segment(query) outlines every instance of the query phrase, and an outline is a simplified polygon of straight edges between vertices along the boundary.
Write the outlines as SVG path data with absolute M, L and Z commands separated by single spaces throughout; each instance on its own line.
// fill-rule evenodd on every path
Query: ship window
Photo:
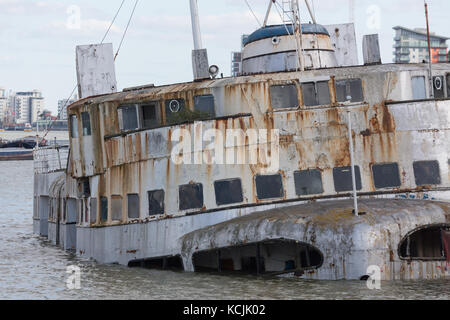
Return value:
M 436 99 L 444 98 L 444 77 L 442 76 L 436 76 L 434 77 L 433 78 L 434 96 Z
M 149 129 L 159 127 L 161 124 L 161 118 L 159 104 L 157 103 L 151 103 L 149 104 L 141 105 L 140 108 L 141 108 L 142 120 L 142 128 L 145 129 Z
M 179 210 L 199 209 L 203 207 L 203 189 L 202 184 L 190 184 L 184 185 L 179 187 Z
M 81 113 L 82 123 L 82 128 L 83 136 L 90 136 L 91 134 L 91 129 L 90 116 L 88 112 L 83 112 Z
M 336 97 L 338 102 L 346 102 L 350 100 L 350 102 L 359 102 L 363 101 L 363 96 L 362 83 L 361 79 L 349 79 L 347 80 L 342 80 L 336 81 Z
M 314 82 L 302 83 L 303 98 L 305 106 L 327 105 L 331 103 L 329 91 L 328 81 L 320 81 L 318 82 Z
M 294 172 L 294 176 L 296 193 L 299 196 L 309 195 L 316 194 L 320 194 L 324 192 L 322 182 L 321 170 L 312 170 L 298 171 Z
M 419 161 L 413 163 L 415 178 L 416 184 L 417 186 L 430 185 L 437 185 L 441 184 L 440 170 L 438 161 Z
M 183 99 L 172 99 L 170 100 L 166 100 L 165 103 L 165 107 L 166 121 L 168 124 L 172 124 L 178 122 L 180 122 L 180 114 L 185 108 L 185 100 Z
M 283 198 L 284 194 L 282 178 L 281 174 L 274 175 L 257 175 L 255 178 L 256 187 L 257 191 L 257 198 L 260 200 L 268 199 Z
M 70 118 L 70 129 L 71 137 L 74 138 L 78 138 L 79 134 L 78 133 L 78 129 L 77 116 L 75 115 L 71 115 Z
M 216 201 L 217 205 L 224 205 L 243 202 L 243 197 L 241 181 L 240 179 L 230 179 L 232 180 L 227 180 L 215 181 L 214 185 L 215 191 Z
M 275 85 L 270 87 L 270 92 L 271 104 L 273 109 L 292 108 L 298 107 L 298 94 L 296 85 L 292 84 L 287 85 Z
M 426 95 L 425 78 L 424 76 L 415 76 L 417 77 L 412 77 L 412 83 L 413 99 L 416 100 L 426 99 Z
M 113 221 L 121 221 L 122 219 L 122 196 L 118 195 L 113 195 L 111 198 L 111 217 Z
M 106 222 L 108 218 L 108 199 L 105 197 L 101 197 L 100 200 L 100 218 L 101 222 Z
M 352 177 L 352 172 L 351 167 L 339 167 L 333 169 L 334 184 L 336 192 L 340 192 L 349 191 L 353 190 Z M 362 189 L 361 181 L 360 170 L 359 166 L 355 166 L 356 185 L 357 191 Z
M 399 256 L 403 259 L 426 260 L 443 260 L 447 257 L 448 260 L 448 251 L 445 247 L 450 244 L 450 234 L 449 227 L 445 225 L 435 225 L 422 228 L 409 234 L 400 242 L 399 249 Z
M 138 219 L 140 216 L 139 194 L 129 194 L 127 195 L 127 199 L 128 217 L 131 219 Z
M 400 187 L 401 185 L 398 163 L 389 163 L 387 164 L 377 164 L 372 166 L 372 170 L 375 188 L 380 189 L 385 188 Z
M 91 198 L 90 201 L 90 222 L 92 223 L 96 223 L 97 221 L 97 199 L 95 198 Z
M 194 109 L 197 111 L 204 113 L 209 114 L 210 117 L 214 118 L 215 116 L 215 107 L 214 96 L 212 95 L 203 95 L 201 96 L 195 96 L 194 99 Z
M 164 214 L 165 209 L 164 208 L 165 193 L 164 190 L 156 190 L 152 191 L 148 191 L 149 211 L 149 215 L 151 216 Z
M 118 108 L 119 124 L 121 131 L 135 130 L 139 128 L 138 123 L 137 110 L 135 105 L 129 105 L 127 106 L 122 106 Z

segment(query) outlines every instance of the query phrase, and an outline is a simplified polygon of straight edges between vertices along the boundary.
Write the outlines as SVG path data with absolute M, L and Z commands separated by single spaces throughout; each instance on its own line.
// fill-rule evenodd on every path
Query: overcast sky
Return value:
M 46 98 L 46 108 L 56 112 L 57 100 L 66 99 L 76 84 L 75 61 L 75 46 L 100 42 L 122 0 L 0 0 L 0 86 L 14 91 L 41 90 Z M 116 74 L 119 88 L 153 83 L 158 85 L 192 80 L 191 51 L 193 47 L 190 21 L 189 0 L 140 0 L 128 34 L 116 62 Z M 253 32 L 260 26 L 247 7 L 245 0 L 199 0 L 200 19 L 204 46 L 208 49 L 210 64 L 217 64 L 226 77 L 230 74 L 230 51 L 240 51 L 240 34 Z M 383 63 L 392 62 L 394 26 L 399 25 L 410 28 L 425 27 L 423 0 L 354 0 L 358 47 L 361 52 L 361 39 L 364 34 L 380 33 Z M 310 0 L 314 7 L 318 23 L 325 24 L 347 23 L 350 19 L 349 0 Z M 430 0 L 430 29 L 439 35 L 450 36 L 450 0 Z M 118 18 L 105 42 L 112 42 L 116 50 L 134 4 L 136 0 L 126 0 Z M 263 20 L 268 0 L 248 0 L 259 21 Z M 307 23 L 311 20 L 302 4 L 302 20 Z M 271 18 L 272 24 L 281 20 L 275 10 Z M 76 17 L 78 8 L 80 13 L 80 23 L 78 26 Z

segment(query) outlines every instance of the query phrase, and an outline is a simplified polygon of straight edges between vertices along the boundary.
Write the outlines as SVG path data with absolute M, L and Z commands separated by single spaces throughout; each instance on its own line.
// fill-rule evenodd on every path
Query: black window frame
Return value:
M 258 200 L 263 200 L 280 199 L 284 198 L 285 194 L 284 186 L 283 182 L 283 178 L 281 174 L 274 174 L 272 175 L 255 175 L 254 179 L 255 183 L 256 191 L 256 195 Z M 269 190 L 265 189 L 266 186 L 270 186 L 275 189 Z M 276 178 L 277 180 L 270 181 L 271 178 Z M 278 192 L 280 193 L 275 193 Z
M 287 83 L 285 84 L 277 84 L 271 85 L 269 89 L 270 95 L 270 101 L 272 110 L 294 109 L 299 107 L 299 103 L 298 88 L 296 84 L 292 83 Z M 295 93 L 294 97 L 289 96 L 288 102 L 285 106 L 284 103 L 286 101 L 281 101 L 280 97 L 286 97 L 291 93 Z M 280 93 L 284 88 L 288 91 L 286 95 Z
M 192 184 L 180 185 L 179 188 L 179 210 L 181 211 L 202 209 L 204 206 L 204 198 L 203 185 L 200 183 L 190 183 Z M 197 188 L 197 190 L 194 189 Z
M 108 221 L 108 197 L 103 196 L 101 197 L 100 198 L 100 222 L 102 222 L 103 223 Z
M 121 132 L 133 131 L 136 130 L 140 129 L 139 112 L 136 104 L 123 104 L 125 105 L 121 105 L 117 108 L 117 112 L 119 117 L 119 128 Z M 126 121 L 125 122 L 124 114 L 128 114 L 128 110 L 134 110 L 135 117 L 135 121 L 136 125 L 134 126 L 129 126 L 130 121 L 128 121 L 128 117 Z
M 399 164 L 395 162 L 390 163 L 381 163 L 373 164 L 371 167 L 373 182 L 376 189 L 380 189 L 397 188 L 401 187 L 402 183 L 401 181 Z M 389 184 L 385 182 L 383 184 L 384 178 L 389 180 L 394 183 Z M 392 168 L 391 172 L 387 172 L 390 166 Z M 385 177 L 379 176 L 380 173 Z M 380 172 L 380 170 L 383 171 L 385 172 Z
M 165 213 L 165 191 L 162 189 L 156 189 L 158 190 L 153 190 L 147 191 L 147 199 L 149 207 L 148 208 L 148 212 L 149 216 L 155 216 L 164 215 Z M 162 201 L 154 198 L 155 193 L 156 194 L 162 194 Z M 151 211 L 152 208 L 154 208 L 153 204 L 158 202 L 158 210 L 154 211 Z
M 312 81 L 302 82 L 301 85 L 303 102 L 304 106 L 309 107 L 320 106 L 331 105 L 331 99 L 329 87 L 329 80 L 322 80 L 318 81 Z M 314 102 L 312 102 L 312 99 L 305 99 L 305 97 L 306 87 L 313 85 L 314 91 Z M 319 89 L 322 84 L 326 85 L 327 90 L 328 94 L 327 98 L 325 98 L 325 95 L 320 95 L 319 93 Z M 325 101 L 322 100 L 325 99 Z
M 440 165 L 438 161 L 436 160 L 426 160 L 424 161 L 417 161 L 413 162 L 413 167 L 415 182 L 417 186 L 440 185 L 442 184 L 442 179 L 440 169 Z M 436 169 L 435 173 L 437 173 L 437 179 L 432 181 L 428 179 L 433 176 L 429 173 L 429 170 L 434 170 Z M 436 166 L 432 167 L 425 168 L 423 165 L 427 165 L 425 164 L 433 165 L 434 164 Z M 424 174 L 423 173 L 424 168 L 428 172 Z M 418 171 L 422 169 L 422 172 Z M 427 182 L 423 182 L 424 179 Z
M 344 79 L 336 80 L 335 83 L 336 101 L 339 103 L 344 103 L 348 101 L 347 98 L 349 95 L 351 98 L 350 103 L 364 102 L 364 95 L 362 83 L 362 78 L 352 78 L 350 79 Z M 340 88 L 343 88 L 345 85 L 345 92 L 344 97 L 340 97 L 341 95 Z M 357 84 L 357 93 L 361 96 L 357 96 L 354 91 L 355 87 L 352 86 L 352 84 Z
M 151 129 L 159 127 L 162 125 L 162 119 L 161 110 L 159 102 L 151 101 L 152 102 L 142 103 L 138 105 L 138 114 L 140 125 L 138 126 L 142 129 Z M 153 123 L 149 124 L 145 124 L 147 123 L 149 122 L 148 118 L 146 121 L 145 113 L 147 112 L 143 111 L 149 107 L 153 107 L 155 112 L 155 119 L 151 121 Z
M 218 180 L 214 182 L 214 186 L 216 202 L 217 206 L 236 204 L 244 202 L 243 195 L 242 182 L 240 178 L 236 178 L 234 179 L 230 179 Z M 223 190 L 221 187 L 229 189 L 227 194 L 227 190 Z M 230 186 L 226 186 L 227 183 Z
M 91 117 L 89 112 L 81 112 L 82 128 L 82 132 L 83 136 L 91 136 L 92 134 L 91 121 Z
M 130 193 L 128 194 L 127 195 L 127 215 L 128 219 L 139 219 L 140 217 L 140 199 L 139 194 L 135 193 Z M 132 202 L 133 201 L 130 201 L 132 197 L 138 198 L 137 199 L 137 210 L 132 210 L 131 206 Z M 137 212 L 137 216 L 130 216 L 130 213 L 135 211 Z
M 346 192 L 353 191 L 352 173 L 351 166 L 344 166 L 342 167 L 337 167 L 333 168 L 333 179 L 335 191 L 338 193 L 342 192 Z M 357 191 L 362 190 L 362 184 L 360 167 L 356 165 L 355 168 L 355 173 L 356 187 Z M 348 171 L 349 173 L 348 177 L 343 174 L 343 173 Z M 339 177 L 346 179 L 346 181 L 338 180 Z
M 310 169 L 306 170 L 300 170 L 294 171 L 294 181 L 296 193 L 297 196 L 303 196 L 323 194 L 324 192 L 322 175 L 322 171 L 318 169 Z M 312 187 L 306 190 L 308 191 L 304 191 L 304 187 L 298 183 L 304 179 L 302 178 L 308 178 L 308 176 L 312 178 L 316 178 L 319 177 L 320 183 L 320 191 L 316 184 L 316 186 L 315 186 L 308 184 L 307 187 L 311 186 Z M 303 190 L 304 192 L 300 191 Z
M 207 114 L 212 118 L 214 118 L 216 114 L 216 105 L 214 95 L 210 94 L 206 94 L 208 95 L 198 95 L 194 96 L 194 109 L 195 111 Z M 212 100 L 212 111 L 207 109 L 211 109 L 211 105 L 210 105 L 206 107 L 204 106 L 208 103 L 201 101 L 204 99 L 209 99 L 210 103 Z

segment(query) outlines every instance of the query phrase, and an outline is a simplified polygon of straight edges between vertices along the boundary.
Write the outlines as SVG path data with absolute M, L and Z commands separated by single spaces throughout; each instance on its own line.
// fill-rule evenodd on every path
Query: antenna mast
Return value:
M 300 71 L 304 71 L 304 59 L 302 41 L 302 32 L 300 18 L 299 7 L 298 0 L 291 0 L 292 23 L 294 35 L 296 43 L 298 60 L 298 68 Z M 305 0 L 306 2 L 307 4 L 307 0 Z

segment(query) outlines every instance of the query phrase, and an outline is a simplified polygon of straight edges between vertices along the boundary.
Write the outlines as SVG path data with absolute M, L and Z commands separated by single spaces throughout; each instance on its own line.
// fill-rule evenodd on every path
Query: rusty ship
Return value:
M 73 250 L 80 257 L 93 259 L 101 263 L 183 270 L 187 272 L 202 271 L 246 273 L 265 275 L 290 275 L 308 279 L 345 280 L 367 279 L 375 265 L 381 280 L 416 279 L 444 279 L 449 276 L 450 207 L 450 63 L 381 64 L 377 35 L 364 36 L 364 65 L 348 59 L 352 52 L 347 46 L 354 34 L 353 24 L 326 26 L 318 24 L 311 13 L 313 23 L 300 23 L 297 1 L 289 1 L 290 21 L 279 25 L 265 25 L 244 39 L 240 75 L 235 77 L 218 77 L 218 67 L 208 65 L 207 50 L 202 48 L 196 0 L 191 0 L 194 41 L 193 61 L 194 81 L 162 86 L 148 85 L 124 89 L 121 93 L 109 83 L 106 91 L 87 94 L 83 92 L 83 71 L 78 72 L 80 100 L 68 106 L 70 145 L 35 149 L 34 232 L 67 250 Z M 84 48 L 83 58 L 100 55 L 102 46 Z M 251 161 L 256 153 L 272 161 Z M 280 1 L 269 1 L 268 16 L 272 6 Z

